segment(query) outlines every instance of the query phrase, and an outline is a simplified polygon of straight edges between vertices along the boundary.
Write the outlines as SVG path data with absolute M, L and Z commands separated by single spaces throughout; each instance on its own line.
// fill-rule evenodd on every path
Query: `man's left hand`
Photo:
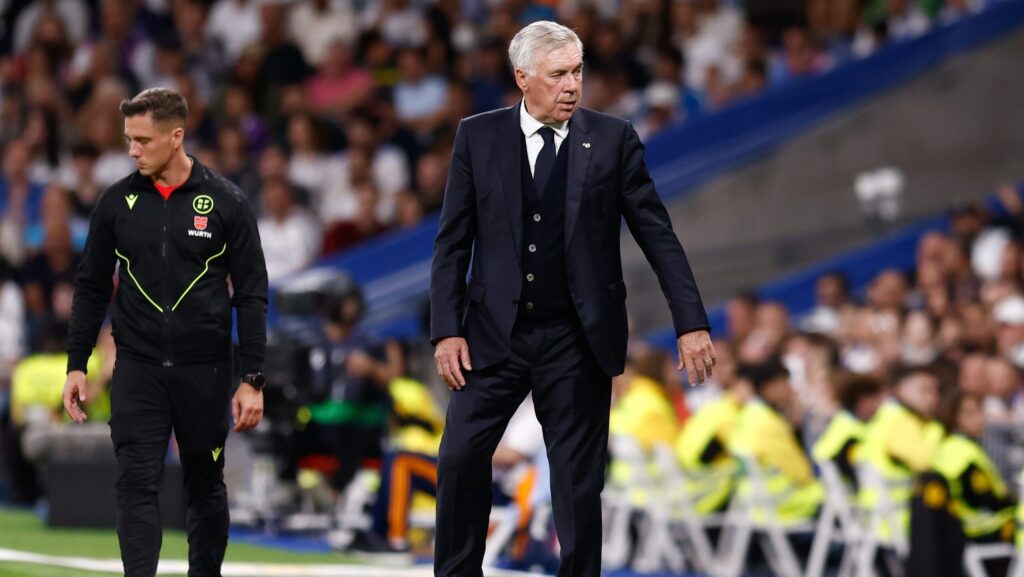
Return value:
M 262 392 L 243 382 L 238 388 L 232 400 L 232 413 L 235 424 L 234 431 L 241 432 L 254 428 L 259 424 L 263 413 L 263 397 Z
M 704 383 L 706 378 L 711 376 L 717 360 L 715 351 L 708 331 L 702 330 L 684 334 L 678 338 L 679 363 L 676 370 L 686 370 L 688 382 L 691 387 Z

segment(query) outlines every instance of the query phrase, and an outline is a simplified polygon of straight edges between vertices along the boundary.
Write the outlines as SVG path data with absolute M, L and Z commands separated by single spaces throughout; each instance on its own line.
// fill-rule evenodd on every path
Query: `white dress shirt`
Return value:
M 551 127 L 554 131 L 555 153 L 557 154 L 562 142 L 567 138 L 569 130 L 568 120 L 557 124 L 543 124 L 528 113 L 526 109 L 525 101 L 522 101 L 520 107 L 520 119 L 521 129 L 524 135 L 531 175 L 534 174 L 536 161 L 545 141 L 538 131 L 545 126 Z

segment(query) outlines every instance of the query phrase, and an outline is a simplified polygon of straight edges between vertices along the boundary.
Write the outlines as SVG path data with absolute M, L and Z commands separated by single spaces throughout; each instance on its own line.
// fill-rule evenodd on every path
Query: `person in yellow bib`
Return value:
M 754 395 L 753 385 L 747 376 L 737 376 L 722 384 L 724 391 L 721 397 L 710 402 L 699 409 L 685 422 L 675 444 L 675 453 L 688 479 L 686 490 L 691 493 L 697 514 L 706 515 L 722 511 L 726 508 L 733 493 L 738 466 L 736 460 L 727 450 L 741 410 Z
M 980 441 L 985 425 L 985 415 L 982 397 L 955 389 L 943 402 L 939 415 L 949 434 L 943 439 L 933 459 L 933 469 L 942 475 L 948 483 L 953 504 L 953 512 L 962 522 L 964 533 L 969 541 L 983 542 L 998 541 L 1011 542 L 1014 536 L 1014 508 L 1015 504 L 1000 473 L 987 454 Z
M 610 411 L 609 430 L 611 436 L 633 439 L 646 458 L 654 446 L 660 444 L 671 446 L 678 432 L 679 425 L 676 412 L 663 381 L 666 365 L 671 362 L 667 354 L 657 349 L 645 349 L 628 359 L 626 372 L 613 382 L 613 403 Z M 635 481 L 638 474 L 627 459 L 613 453 L 611 457 L 610 480 L 613 485 L 630 488 L 630 499 L 637 506 L 645 505 L 652 496 L 644 489 L 637 488 Z
M 824 494 L 823 487 L 814 475 L 811 463 L 803 448 L 793 423 L 799 415 L 799 405 L 789 379 L 789 373 L 777 358 L 760 365 L 740 367 L 740 374 L 749 376 L 757 396 L 747 402 L 737 417 L 736 430 L 729 442 L 729 451 L 739 457 L 753 458 L 764 472 L 766 489 L 776 502 L 776 516 L 782 522 L 799 522 L 813 518 L 820 508 Z M 741 494 L 748 490 L 749 479 L 743 479 L 737 489 Z
M 979 442 L 985 426 L 983 399 L 979 395 L 961 390 L 953 390 L 944 397 L 938 411 L 939 419 L 949 433 L 942 441 L 935 453 L 931 470 L 920 476 L 917 481 L 911 506 L 910 549 L 906 567 L 907 577 L 959 577 L 963 575 L 962 562 L 965 545 L 971 543 L 1013 542 L 1015 529 L 1015 505 L 1000 474 Z M 986 575 L 1005 575 L 1008 568 L 1008 559 L 991 559 L 986 564 Z
M 833 395 L 840 408 L 830 420 L 825 430 L 813 446 L 812 454 L 816 462 L 832 462 L 851 488 L 857 488 L 854 464 L 864 435 L 865 423 L 870 420 L 885 399 L 886 389 L 882 380 L 872 376 L 852 373 L 845 373 L 833 377 Z
M 625 385 L 622 390 L 614 391 L 616 398 L 610 412 L 610 434 L 615 435 L 625 435 L 633 437 L 644 451 L 648 451 L 657 443 L 671 444 L 674 440 L 679 428 L 677 415 L 663 381 L 666 365 L 670 363 L 668 355 L 657 349 L 649 349 L 641 352 L 629 360 L 629 368 L 626 376 L 622 381 Z
M 912 484 L 915 477 L 929 469 L 943 434 L 943 428 L 934 418 L 940 398 L 940 381 L 934 372 L 924 366 L 906 370 L 897 377 L 892 397 L 886 400 L 866 426 L 860 448 L 857 468 L 860 472 L 869 471 L 884 481 L 887 499 L 894 512 L 892 516 L 899 520 L 896 528 L 884 518 L 872 528 L 881 543 L 892 543 L 899 535 L 893 531 L 907 532 L 909 525 L 908 505 L 913 491 Z M 869 511 L 876 510 L 883 501 L 880 486 L 861 486 L 857 494 L 862 509 Z M 883 558 L 892 558 L 888 545 L 883 548 Z

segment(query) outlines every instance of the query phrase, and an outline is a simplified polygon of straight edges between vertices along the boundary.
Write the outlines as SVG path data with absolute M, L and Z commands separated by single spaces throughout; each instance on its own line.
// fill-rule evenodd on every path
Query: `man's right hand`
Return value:
M 467 341 L 461 337 L 447 337 L 436 344 L 434 357 L 438 374 L 444 379 L 450 389 L 461 390 L 466 384 L 462 371 L 463 367 L 467 371 L 472 370 Z
M 63 391 L 63 403 L 65 410 L 72 420 L 79 423 L 84 422 L 87 417 L 80 404 L 86 402 L 86 374 L 81 371 L 72 371 L 67 374 L 67 379 Z

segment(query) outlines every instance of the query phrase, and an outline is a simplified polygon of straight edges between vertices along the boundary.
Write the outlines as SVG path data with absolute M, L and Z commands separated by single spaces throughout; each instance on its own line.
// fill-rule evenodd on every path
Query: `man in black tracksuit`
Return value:
M 119 466 L 117 528 L 126 577 L 155 576 L 162 540 L 157 495 L 172 427 L 178 442 L 186 487 L 190 577 L 219 577 L 228 537 L 228 503 L 223 477 L 223 449 L 228 430 L 229 397 L 236 432 L 255 427 L 262 415 L 262 373 L 266 336 L 267 274 L 254 212 L 241 190 L 185 153 L 182 145 L 187 108 L 184 98 L 169 89 L 150 89 L 121 104 L 129 153 L 139 170 L 106 189 L 95 210 L 82 260 L 77 272 L 68 347 L 68 377 L 64 392 L 64 408 L 75 421 L 85 421 L 85 366 L 114 292 L 112 320 L 117 353 L 111 392 L 111 433 Z M 232 399 L 232 306 L 237 313 L 242 383 Z M 111 278 L 119 263 L 116 294 Z

